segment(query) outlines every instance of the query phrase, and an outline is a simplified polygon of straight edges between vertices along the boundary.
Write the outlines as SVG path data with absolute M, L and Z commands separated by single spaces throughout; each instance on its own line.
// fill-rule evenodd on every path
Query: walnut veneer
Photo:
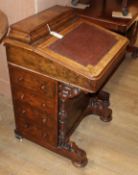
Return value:
M 86 152 L 78 147 L 74 142 L 70 141 L 70 137 L 73 132 L 82 119 L 89 114 L 95 114 L 99 115 L 101 120 L 107 122 L 112 119 L 112 111 L 109 107 L 109 94 L 100 90 L 102 86 L 120 62 L 125 53 L 128 42 L 128 40 L 121 36 L 94 25 L 87 21 L 76 18 L 71 9 L 59 6 L 54 7 L 28 18 L 11 26 L 11 30 L 5 42 L 7 53 L 13 100 L 16 126 L 15 132 L 17 138 L 21 139 L 23 137 L 35 142 L 53 151 L 70 159 L 77 166 L 85 166 L 87 163 L 87 159 Z M 60 32 L 65 37 L 60 40 L 48 34 L 47 23 L 49 24 L 52 29 Z M 96 37 L 93 41 L 92 32 L 94 31 L 101 36 L 102 40 L 99 38 L 100 43 L 96 43 Z M 74 48 L 79 49 L 80 53 L 72 51 Z M 61 44 L 65 46 L 62 49 L 57 47 Z M 56 47 L 54 50 L 53 47 L 56 43 Z M 83 36 L 83 31 L 87 33 Z M 78 30 L 81 27 L 82 32 Z M 84 58 L 86 54 L 88 58 Z M 84 51 L 88 52 L 83 54 Z

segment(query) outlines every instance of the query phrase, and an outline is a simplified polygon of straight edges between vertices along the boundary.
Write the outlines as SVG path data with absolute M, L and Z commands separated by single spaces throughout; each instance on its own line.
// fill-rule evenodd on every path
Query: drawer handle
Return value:
M 43 118 L 42 120 L 43 124 L 47 123 L 47 118 Z
M 44 104 L 43 102 L 42 107 L 45 108 L 46 106 L 45 102 Z
M 19 81 L 23 81 L 23 77 L 19 77 L 18 80 Z
M 23 93 L 20 97 L 21 100 L 23 100 L 25 95 Z
M 48 134 L 46 133 L 42 135 L 44 136 L 42 137 L 47 138 Z
M 41 90 L 46 90 L 46 85 L 41 85 L 40 89 L 41 87 Z
M 26 123 L 24 126 L 25 128 L 29 128 L 29 124 Z
M 23 109 L 21 112 L 23 114 L 27 113 L 25 112 L 27 111 Z

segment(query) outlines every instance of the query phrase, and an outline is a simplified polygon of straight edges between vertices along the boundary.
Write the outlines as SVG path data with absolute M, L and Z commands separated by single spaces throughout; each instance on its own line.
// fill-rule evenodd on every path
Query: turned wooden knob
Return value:
M 46 133 L 44 133 L 43 136 L 45 138 L 47 138 L 48 134 Z
M 43 118 L 42 121 L 43 124 L 47 123 L 47 118 Z
M 46 104 L 44 103 L 42 103 L 42 107 L 45 108 L 46 106 Z
M 46 85 L 42 84 L 44 85 L 41 85 L 41 88 L 40 86 L 41 90 L 46 90 Z
M 21 100 L 23 100 L 25 95 L 23 93 L 20 97 Z
M 19 81 L 23 81 L 23 77 L 19 77 L 18 80 Z
M 27 111 L 23 109 L 21 112 L 23 114 L 27 113 L 25 112 Z

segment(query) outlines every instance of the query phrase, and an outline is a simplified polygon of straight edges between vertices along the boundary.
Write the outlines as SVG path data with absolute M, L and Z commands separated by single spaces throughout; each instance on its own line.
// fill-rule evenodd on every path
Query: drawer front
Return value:
M 37 74 L 27 70 L 22 69 L 18 67 L 13 66 L 9 64 L 9 68 L 11 81 L 12 84 L 30 89 L 30 90 L 35 92 L 38 93 L 44 97 L 45 97 L 52 98 L 50 99 L 56 98 L 57 82 L 42 75 Z
M 29 120 L 27 120 L 24 118 L 20 119 L 22 118 L 17 117 L 16 120 L 16 131 L 22 135 L 23 137 L 28 138 L 33 141 L 34 141 L 43 145 L 48 144 L 55 146 L 57 145 L 57 136 L 56 138 L 53 132 L 55 131 L 49 129 L 49 128 L 45 126 L 44 128 L 34 124 Z
M 45 143 L 53 145 L 57 145 L 57 123 L 56 116 L 53 115 L 55 114 L 43 112 L 37 109 L 33 108 L 27 104 L 16 102 L 14 100 L 14 109 L 15 113 L 16 127 L 17 131 L 23 135 L 24 137 L 28 136 L 34 140 L 36 139 L 39 140 L 43 139 L 43 143 L 45 140 Z
M 36 73 L 32 73 L 31 71 L 24 70 L 18 67 L 12 66 L 14 65 L 9 65 L 10 76 L 11 82 L 11 86 L 13 99 L 15 116 L 16 124 L 16 130 L 24 137 L 41 144 L 43 145 L 48 144 L 56 146 L 57 144 L 58 131 L 57 129 L 58 125 L 57 116 L 58 103 L 57 96 L 57 82 L 48 78 L 44 76 L 42 76 Z
M 36 124 L 41 127 L 46 125 L 46 126 L 50 126 L 52 125 L 53 128 L 53 130 L 56 124 L 56 113 L 52 112 L 54 111 L 46 112 L 46 111 L 44 112 L 35 108 L 33 108 L 29 105 L 28 104 L 20 103 L 17 101 L 18 102 L 14 102 L 15 110 L 14 109 L 16 117 L 20 118 L 23 119 L 21 118 L 26 118 L 26 119 L 31 121 L 32 123 Z M 49 124 L 51 123 L 51 125 Z
M 42 98 L 44 97 L 39 96 L 39 93 L 37 94 L 27 89 L 15 86 L 12 86 L 12 90 L 13 98 L 14 101 L 18 101 L 20 103 L 26 103 L 30 105 L 35 108 L 37 108 L 42 111 L 48 112 L 52 112 L 52 110 L 55 114 L 56 110 L 56 106 L 57 108 L 56 101 L 56 100 L 51 99 L 51 100 L 47 98 Z

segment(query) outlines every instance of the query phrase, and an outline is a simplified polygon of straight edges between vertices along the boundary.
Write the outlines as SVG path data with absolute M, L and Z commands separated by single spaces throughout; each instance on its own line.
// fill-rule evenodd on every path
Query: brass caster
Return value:
M 87 165 L 88 161 L 87 157 L 86 159 L 85 159 L 81 161 L 72 161 L 72 163 L 75 167 L 79 168 L 84 167 Z
M 112 115 L 107 116 L 106 117 L 104 116 L 100 116 L 100 119 L 104 122 L 110 122 L 112 119 Z
M 20 135 L 16 133 L 15 134 L 16 139 L 20 140 L 18 141 L 21 142 L 23 141 L 23 137 Z

